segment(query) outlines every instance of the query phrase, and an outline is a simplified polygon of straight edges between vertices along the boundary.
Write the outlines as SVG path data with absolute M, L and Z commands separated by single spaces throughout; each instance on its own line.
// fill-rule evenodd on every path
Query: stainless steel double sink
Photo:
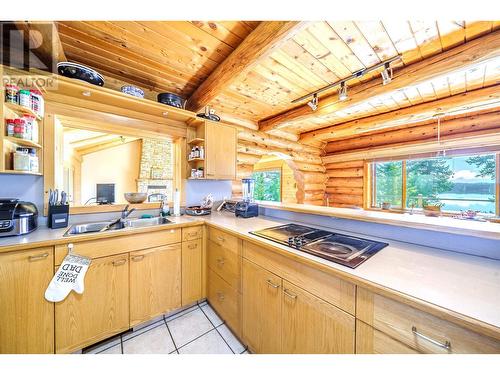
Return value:
M 141 228 L 167 224 L 172 222 L 164 217 L 154 217 L 152 218 L 144 218 L 130 219 L 122 220 L 111 226 L 107 230 L 106 227 L 113 221 L 106 221 L 72 225 L 66 232 L 63 236 L 70 236 L 88 233 L 92 233 L 104 231 L 114 231 L 123 229 L 128 228 Z

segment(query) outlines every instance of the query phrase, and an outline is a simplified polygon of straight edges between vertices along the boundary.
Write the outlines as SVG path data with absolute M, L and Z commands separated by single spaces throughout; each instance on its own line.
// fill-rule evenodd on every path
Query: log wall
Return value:
M 324 166 L 328 177 L 325 190 L 329 205 L 339 207 L 363 207 L 364 194 L 369 192 L 364 192 L 365 180 L 364 155 L 376 156 L 378 152 L 401 147 L 402 153 L 407 148 L 417 149 L 419 144 L 437 139 L 437 127 L 435 123 L 418 126 L 405 127 L 369 135 L 330 142 L 325 146 Z M 473 137 L 482 136 L 492 137 L 500 133 L 500 112 L 494 111 L 489 113 L 476 114 L 457 119 L 445 120 L 441 122 L 441 139 L 445 140 L 452 137 L 459 140 L 457 148 L 468 148 L 468 144 Z M 407 157 L 407 154 L 401 154 L 402 157 Z
M 280 155 L 292 171 L 296 186 L 296 202 L 301 203 L 317 205 L 323 205 L 327 178 L 321 157 L 322 153 L 321 149 L 282 138 L 265 133 L 248 129 L 239 129 L 238 135 L 237 158 L 237 180 L 233 181 L 233 198 L 237 199 L 241 197 L 241 178 L 249 177 L 252 173 L 254 164 L 260 161 L 263 156 L 272 155 Z M 287 185 L 291 186 L 292 182 L 287 180 Z M 288 195 L 287 199 L 291 199 Z

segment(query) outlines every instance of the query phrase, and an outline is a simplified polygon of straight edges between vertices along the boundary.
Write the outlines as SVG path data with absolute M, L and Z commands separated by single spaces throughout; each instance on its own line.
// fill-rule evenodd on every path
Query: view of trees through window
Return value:
M 405 190 L 406 202 L 404 202 L 404 208 L 414 207 L 419 208 L 426 204 L 441 204 L 444 211 L 459 211 L 472 210 L 487 214 L 495 214 L 496 202 L 495 190 L 496 174 L 496 158 L 494 154 L 486 155 L 446 157 L 384 162 L 377 162 L 374 166 L 374 173 L 375 205 L 380 207 L 383 202 L 388 202 L 393 207 L 403 207 L 403 188 Z M 405 172 L 406 183 L 403 187 L 403 176 Z
M 259 171 L 253 172 L 253 179 L 255 180 L 254 193 L 254 200 L 270 201 L 274 201 L 278 202 L 281 201 L 281 172 L 278 170 L 272 170 L 268 171 Z

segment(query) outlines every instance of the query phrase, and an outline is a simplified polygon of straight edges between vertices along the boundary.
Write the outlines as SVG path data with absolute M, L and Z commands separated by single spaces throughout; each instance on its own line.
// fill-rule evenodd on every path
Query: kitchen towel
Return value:
M 53 302 L 59 302 L 65 299 L 72 290 L 79 294 L 84 293 L 84 278 L 91 261 L 91 259 L 70 252 L 64 259 L 53 278 L 46 289 L 45 296 L 46 300 Z

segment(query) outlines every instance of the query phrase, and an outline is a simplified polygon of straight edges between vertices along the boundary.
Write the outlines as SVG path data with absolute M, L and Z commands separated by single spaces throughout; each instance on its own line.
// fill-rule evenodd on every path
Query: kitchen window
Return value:
M 420 209 L 424 206 L 431 205 L 440 206 L 442 212 L 455 213 L 470 210 L 486 215 L 498 215 L 498 194 L 497 190 L 499 153 L 425 158 L 392 161 L 371 162 L 371 204 L 372 208 L 411 209 Z
M 254 200 L 266 201 L 281 202 L 281 169 L 275 169 L 273 170 L 264 170 L 254 171 L 251 177 L 255 180 L 254 191 Z

